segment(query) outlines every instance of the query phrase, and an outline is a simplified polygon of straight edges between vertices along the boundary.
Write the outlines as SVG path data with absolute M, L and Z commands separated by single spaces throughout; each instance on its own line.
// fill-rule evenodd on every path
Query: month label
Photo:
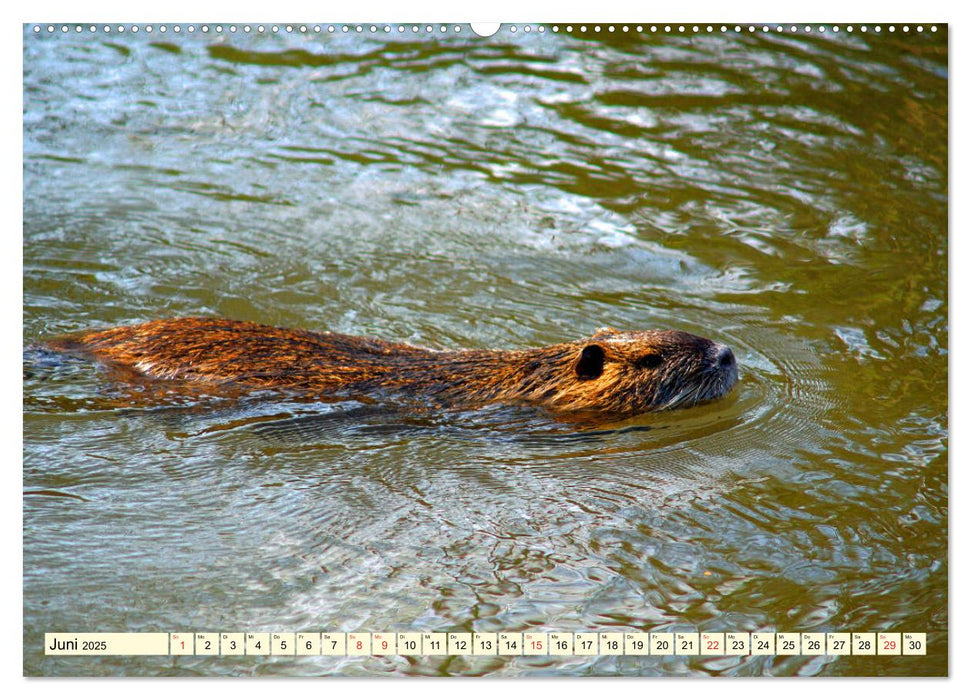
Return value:
M 90 656 L 113 655 L 170 655 L 170 633 L 46 633 L 44 639 L 44 654 L 51 656 Z

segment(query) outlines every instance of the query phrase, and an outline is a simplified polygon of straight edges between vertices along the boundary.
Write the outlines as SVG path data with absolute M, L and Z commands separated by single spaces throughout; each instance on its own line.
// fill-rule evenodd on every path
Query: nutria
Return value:
M 556 411 L 588 411 L 607 414 L 628 415 L 692 405 L 720 397 L 730 390 L 739 376 L 734 354 L 728 347 L 682 331 L 620 331 L 605 327 L 586 339 L 526 350 L 432 350 L 406 344 L 344 334 L 283 329 L 249 322 L 203 318 L 181 318 L 88 332 L 50 342 L 57 350 L 91 356 L 156 379 L 236 385 L 261 389 L 291 390 L 316 396 L 367 397 L 388 393 L 438 405 L 469 406 L 497 403 L 538 405 Z

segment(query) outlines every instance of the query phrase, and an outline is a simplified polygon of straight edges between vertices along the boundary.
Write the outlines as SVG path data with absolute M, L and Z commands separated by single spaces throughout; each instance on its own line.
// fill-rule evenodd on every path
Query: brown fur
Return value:
M 181 318 L 90 332 L 53 341 L 49 344 L 62 351 L 91 356 L 156 379 L 234 385 L 263 389 L 290 390 L 317 396 L 370 396 L 390 394 L 443 405 L 472 406 L 498 402 L 540 405 L 555 411 L 582 411 L 626 415 L 693 404 L 720 397 L 729 391 L 737 379 L 737 367 L 730 350 L 706 339 L 679 331 L 623 332 L 604 328 L 588 339 L 526 350 L 435 350 L 359 336 L 283 329 L 247 322 L 202 318 Z

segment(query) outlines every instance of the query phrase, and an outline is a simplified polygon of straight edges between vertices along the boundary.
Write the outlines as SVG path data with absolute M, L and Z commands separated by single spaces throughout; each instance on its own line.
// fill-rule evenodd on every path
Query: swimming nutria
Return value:
M 604 327 L 587 339 L 526 350 L 432 350 L 405 344 L 336 333 L 289 330 L 248 322 L 203 318 L 180 318 L 89 332 L 51 342 L 61 351 L 89 355 L 157 379 L 237 385 L 265 389 L 288 389 L 321 396 L 371 396 L 385 392 L 446 405 L 471 406 L 492 403 L 521 403 L 539 405 L 555 411 L 589 411 L 608 414 L 629 415 L 691 405 L 724 396 L 736 382 L 739 373 L 733 353 L 728 347 L 682 331 L 621 331 Z

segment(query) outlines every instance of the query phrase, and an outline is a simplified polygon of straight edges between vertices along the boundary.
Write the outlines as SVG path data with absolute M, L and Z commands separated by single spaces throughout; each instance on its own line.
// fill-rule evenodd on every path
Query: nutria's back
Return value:
M 322 396 L 367 396 L 391 394 L 447 405 L 471 406 L 497 402 L 537 404 L 558 411 L 591 411 L 621 415 L 690 405 L 720 397 L 732 389 L 739 372 L 730 348 L 682 331 L 619 331 L 607 328 L 584 340 L 524 350 L 469 350 L 439 351 L 366 337 L 277 328 L 248 322 L 202 318 L 184 318 L 158 321 L 85 333 L 49 343 L 62 351 L 93 356 L 158 379 L 238 385 L 256 388 L 290 390 Z

